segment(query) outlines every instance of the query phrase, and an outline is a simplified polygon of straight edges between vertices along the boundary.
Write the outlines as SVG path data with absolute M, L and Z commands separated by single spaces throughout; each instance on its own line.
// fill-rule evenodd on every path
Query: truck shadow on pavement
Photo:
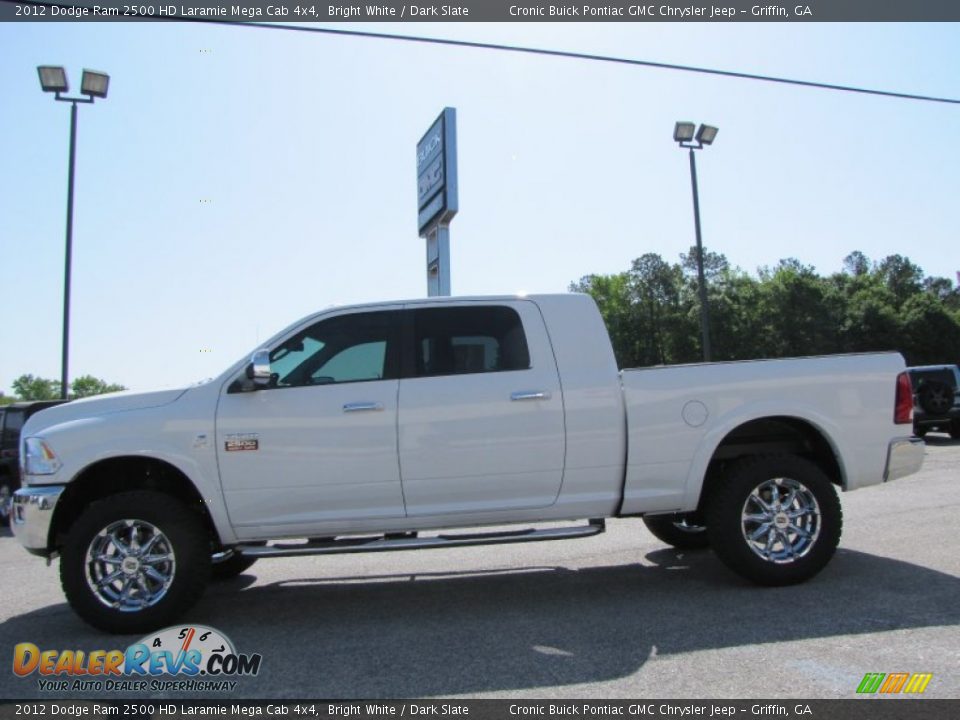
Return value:
M 251 586 L 251 574 L 211 586 L 186 620 L 215 627 L 228 634 L 240 652 L 264 655 L 259 677 L 244 678 L 230 698 L 336 698 L 419 697 L 520 690 L 605 681 L 632 675 L 652 657 L 710 649 L 937 626 L 960 624 L 960 578 L 904 562 L 843 549 L 823 573 L 806 584 L 785 588 L 758 588 L 736 578 L 709 552 L 686 553 L 664 548 L 647 554 L 647 563 L 577 569 L 542 567 L 429 574 L 295 579 Z M 28 641 L 50 648 L 123 648 L 136 638 L 107 636 L 87 628 L 63 603 L 12 618 L 1 625 L 7 653 L 15 642 Z M 3 697 L 36 696 L 36 681 L 18 680 L 8 673 L 0 681 Z

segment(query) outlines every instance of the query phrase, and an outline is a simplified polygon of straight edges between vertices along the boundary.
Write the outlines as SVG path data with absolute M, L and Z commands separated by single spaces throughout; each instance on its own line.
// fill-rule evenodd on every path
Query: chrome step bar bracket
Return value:
M 537 529 L 532 528 L 499 532 L 441 535 L 422 537 L 394 537 L 388 538 L 384 536 L 348 537 L 321 542 L 310 542 L 295 544 L 277 544 L 269 546 L 247 545 L 241 544 L 232 549 L 243 556 L 255 558 L 338 554 L 457 547 L 584 538 L 605 532 L 605 523 L 602 518 L 583 525 Z

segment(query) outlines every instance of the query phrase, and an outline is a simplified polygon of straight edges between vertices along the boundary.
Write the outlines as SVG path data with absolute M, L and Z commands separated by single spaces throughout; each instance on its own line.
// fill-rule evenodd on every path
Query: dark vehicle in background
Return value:
M 948 432 L 953 439 L 960 439 L 960 368 L 956 365 L 933 365 L 908 368 L 914 395 L 914 433 L 921 438 L 931 431 Z
M 20 487 L 19 460 L 19 452 L 20 432 L 29 417 L 42 410 L 66 402 L 65 400 L 50 400 L 46 401 L 17 402 L 0 408 L 0 525 L 8 525 L 10 502 L 13 492 Z

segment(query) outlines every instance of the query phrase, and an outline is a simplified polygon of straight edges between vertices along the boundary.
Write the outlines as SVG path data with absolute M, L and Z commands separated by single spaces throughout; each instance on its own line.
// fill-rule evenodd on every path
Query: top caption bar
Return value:
M 717 2 L 676 2 L 644 4 L 588 0 L 573 3 L 513 2 L 498 0 L 465 0 L 442 4 L 400 2 L 396 0 L 354 4 L 290 0 L 225 2 L 197 0 L 173 4 L 162 0 L 111 0 L 64 2 L 0 0 L 0 21 L 10 22 L 25 21 L 35 22 L 116 21 L 270 22 L 288 24 L 302 22 L 509 22 L 914 22 L 960 22 L 960 3 L 956 0 L 811 0 L 807 2 L 767 3 L 721 0 Z

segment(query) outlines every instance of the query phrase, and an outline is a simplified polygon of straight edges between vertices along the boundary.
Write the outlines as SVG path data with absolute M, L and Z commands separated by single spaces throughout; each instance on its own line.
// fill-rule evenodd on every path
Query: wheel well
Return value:
M 802 456 L 817 464 L 835 485 L 843 486 L 843 473 L 832 447 L 821 431 L 807 421 L 792 417 L 777 416 L 752 420 L 734 429 L 721 441 L 709 463 L 701 495 L 701 504 L 706 496 L 708 488 L 719 481 L 727 467 L 733 462 L 746 456 L 789 453 Z
M 151 490 L 161 492 L 179 499 L 189 510 L 199 513 L 213 543 L 218 544 L 218 536 L 203 498 L 189 478 L 173 465 L 155 458 L 134 456 L 104 459 L 85 469 L 67 485 L 57 504 L 50 533 L 51 546 L 56 552 L 61 548 L 73 524 L 89 504 L 110 495 L 133 490 Z

